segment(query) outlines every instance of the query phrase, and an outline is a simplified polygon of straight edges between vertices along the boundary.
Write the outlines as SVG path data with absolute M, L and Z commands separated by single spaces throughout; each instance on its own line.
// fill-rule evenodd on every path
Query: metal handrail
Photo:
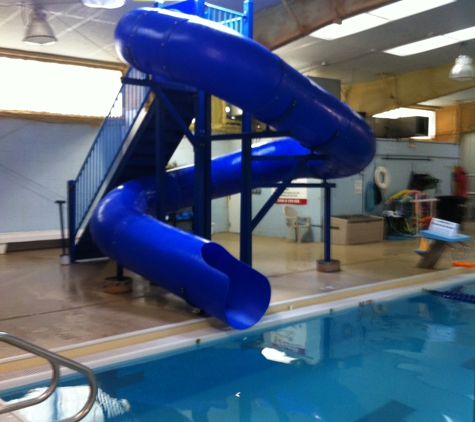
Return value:
M 246 14 L 221 7 L 205 3 L 205 18 L 212 21 L 219 23 L 225 26 L 235 30 L 240 33 L 243 33 L 243 29 L 245 22 Z
M 95 199 L 115 160 L 121 151 L 129 133 L 147 100 L 150 92 L 150 87 L 146 86 L 123 84 L 108 115 L 105 119 L 74 182 L 76 191 L 75 216 L 75 224 L 74 231 L 70 236 L 74 238 L 84 221 Z M 131 67 L 126 76 L 130 78 L 146 79 L 147 75 Z
M 25 400 L 9 405 L 0 408 L 0 414 L 8 413 L 31 406 L 38 404 L 50 397 L 55 390 L 59 381 L 60 375 L 59 367 L 63 366 L 80 373 L 85 376 L 90 387 L 90 393 L 85 405 L 72 417 L 58 421 L 61 422 L 76 422 L 81 420 L 87 415 L 94 405 L 97 393 L 97 385 L 95 375 L 91 369 L 79 363 L 45 349 L 26 341 L 4 332 L 0 332 L 0 341 L 4 342 L 46 359 L 52 367 L 53 377 L 49 386 L 42 394 L 35 398 Z

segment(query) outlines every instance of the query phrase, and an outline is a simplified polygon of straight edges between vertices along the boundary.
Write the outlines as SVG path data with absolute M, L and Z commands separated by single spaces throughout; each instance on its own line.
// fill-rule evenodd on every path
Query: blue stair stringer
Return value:
M 76 179 L 69 182 L 68 190 L 69 214 L 69 231 L 74 235 L 70 237 L 69 248 L 71 262 L 105 256 L 94 244 L 90 235 L 88 225 L 93 210 L 102 197 L 113 188 L 129 180 L 156 173 L 156 144 L 158 131 L 164 143 L 165 162 L 168 162 L 183 137 L 183 131 L 176 120 L 165 107 L 159 107 L 164 116 L 161 120 L 163 127 L 156 127 L 156 99 L 149 87 L 132 84 L 124 84 L 111 111 L 105 120 Z M 163 88 L 162 90 L 188 126 L 194 117 L 195 107 L 195 93 L 189 91 Z M 147 76 L 132 68 L 125 77 L 131 79 L 147 80 Z M 115 117 L 118 103 L 122 104 L 123 111 L 119 117 Z

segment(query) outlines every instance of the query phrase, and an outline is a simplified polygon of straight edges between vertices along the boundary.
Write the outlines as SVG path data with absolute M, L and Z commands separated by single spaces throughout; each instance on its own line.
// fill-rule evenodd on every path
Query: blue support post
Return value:
M 317 271 L 324 272 L 338 272 L 340 269 L 340 264 L 339 260 L 332 260 L 331 257 L 331 188 L 335 186 L 331 184 L 325 180 L 323 181 L 324 195 L 324 216 L 323 221 L 324 241 L 324 260 L 317 260 Z
M 242 117 L 242 176 L 241 194 L 240 227 L 240 260 L 252 267 L 252 233 L 253 229 L 252 222 L 252 138 L 252 116 L 248 113 L 244 113 Z M 245 15 L 242 31 L 243 35 L 251 39 L 253 38 L 253 0 L 244 0 L 243 7 Z
M 331 218 L 331 189 L 328 184 L 326 180 L 324 182 L 324 262 L 330 262 L 331 258 L 331 244 L 330 246 L 331 238 L 331 228 L 330 224 Z
M 125 268 L 119 264 L 117 264 L 116 267 L 116 277 L 117 281 L 123 281 L 124 279 L 124 274 L 123 269 Z
M 245 17 L 243 27 L 243 35 L 247 36 L 247 37 L 252 39 L 253 37 L 253 23 L 254 9 L 254 5 L 252 0 L 245 0 L 243 6 Z
M 241 187 L 240 231 L 240 260 L 248 265 L 252 266 L 252 178 L 252 138 L 251 134 L 252 124 L 252 118 L 250 114 L 244 113 L 242 117 L 242 159 L 241 166 L 242 170 Z
M 157 192 L 166 192 L 166 173 L 165 150 L 165 137 L 163 133 L 164 107 L 161 100 L 157 97 L 156 97 L 153 105 L 155 113 L 155 168 Z M 161 221 L 165 221 L 165 205 L 164 201 L 156 201 L 155 208 L 156 218 Z
M 211 131 L 211 96 L 200 90 L 197 96 L 197 117 L 195 123 L 195 136 L 197 136 L 198 141 L 195 147 L 195 170 L 194 175 L 195 179 L 194 202 L 194 233 L 199 236 L 207 239 L 211 239 L 211 201 L 212 197 L 211 168 L 211 143 L 210 139 Z
M 195 0 L 195 4 L 196 16 L 201 17 L 205 17 L 205 4 L 204 0 Z

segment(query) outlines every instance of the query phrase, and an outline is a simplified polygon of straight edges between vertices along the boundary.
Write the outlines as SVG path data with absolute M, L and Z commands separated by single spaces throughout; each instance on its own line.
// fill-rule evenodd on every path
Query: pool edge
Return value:
M 326 309 L 340 309 L 361 302 L 370 302 L 386 292 L 386 298 L 392 290 L 394 295 L 398 295 L 413 288 L 420 288 L 424 285 L 433 283 L 452 284 L 456 276 L 469 276 L 475 274 L 475 270 L 461 267 L 455 267 L 449 269 L 421 275 L 402 278 L 360 286 L 317 294 L 296 299 L 292 299 L 271 304 L 263 319 L 255 327 L 241 331 L 234 330 L 214 318 L 201 318 L 190 321 L 123 334 L 54 349 L 53 351 L 71 359 L 77 360 L 87 364 L 97 362 L 99 356 L 133 348 L 160 345 L 161 350 L 169 350 L 193 344 L 196 340 L 208 335 L 210 339 L 226 336 L 240 332 L 245 333 L 278 322 L 289 321 L 300 316 L 303 309 L 320 306 L 322 312 Z M 27 354 L 0 359 L 0 379 L 11 378 L 6 374 L 27 373 L 38 372 L 47 367 L 43 359 Z M 163 345 L 166 339 L 174 340 L 168 345 Z

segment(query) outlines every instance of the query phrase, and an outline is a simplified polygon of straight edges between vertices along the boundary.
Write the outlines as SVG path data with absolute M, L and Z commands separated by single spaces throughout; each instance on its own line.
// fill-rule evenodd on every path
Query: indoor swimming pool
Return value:
M 354 298 L 335 304 L 326 304 L 298 310 L 288 310 L 286 319 L 280 313 L 264 318 L 263 323 L 248 331 L 227 331 L 209 338 L 196 337 L 184 347 L 155 354 L 146 353 L 132 360 L 106 364 L 95 368 L 99 389 L 95 406 L 85 421 L 156 422 L 294 422 L 315 421 L 338 422 L 438 422 L 473 422 L 474 412 L 475 329 L 475 304 L 459 301 L 475 295 L 475 279 L 463 276 L 453 282 L 406 289 L 403 295 L 392 293 Z M 72 414 L 83 405 L 87 392 L 82 380 L 69 374 L 54 395 L 45 403 L 19 413 L 29 422 L 57 420 Z M 18 387 L 0 393 L 3 401 L 17 400 L 40 391 L 44 383 Z M 444 297 L 433 294 L 426 290 L 458 292 L 464 295 Z

